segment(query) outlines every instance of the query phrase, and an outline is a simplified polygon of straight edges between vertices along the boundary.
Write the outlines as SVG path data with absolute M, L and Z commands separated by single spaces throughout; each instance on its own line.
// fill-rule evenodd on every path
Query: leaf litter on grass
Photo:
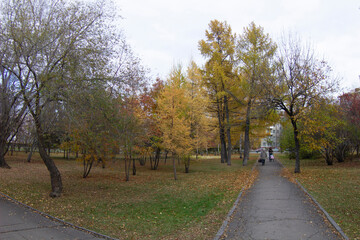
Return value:
M 17 199 L 51 215 L 110 236 L 126 239 L 173 239 L 179 235 L 183 239 L 194 239 L 211 238 L 217 231 L 236 198 L 240 190 L 250 176 L 251 166 L 243 168 L 240 161 L 234 160 L 231 167 L 219 163 L 219 159 L 204 159 L 194 162 L 188 174 L 183 173 L 179 165 L 178 176 L 180 180 L 174 181 L 172 175 L 172 169 L 170 165 L 161 165 L 158 171 L 151 170 L 147 167 L 138 166 L 138 175 L 130 177 L 130 182 L 125 182 L 122 177 L 122 164 L 115 163 L 105 169 L 95 167 L 87 180 L 81 177 L 82 166 L 78 162 L 72 161 L 55 160 L 63 176 L 64 191 L 61 198 L 52 199 L 47 196 L 50 189 L 50 179 L 47 171 L 41 160 L 36 159 L 29 164 L 19 158 L 14 160 L 7 160 L 13 168 L 9 171 L 0 169 L 0 190 Z

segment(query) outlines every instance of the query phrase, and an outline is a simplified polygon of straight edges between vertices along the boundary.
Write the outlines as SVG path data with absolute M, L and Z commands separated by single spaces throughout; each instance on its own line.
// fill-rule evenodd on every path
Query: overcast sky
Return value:
M 201 66 L 204 61 L 198 49 L 198 41 L 205 38 L 205 32 L 211 20 L 227 21 L 234 33 L 242 34 L 244 27 L 248 26 L 252 21 L 263 27 L 265 32 L 270 34 L 273 40 L 277 41 L 283 33 L 293 32 L 300 36 L 304 42 L 310 42 L 317 53 L 328 61 L 336 74 L 342 78 L 342 86 L 348 89 L 352 89 L 360 86 L 360 0 L 250 0 L 118 0 L 114 0 L 121 10 L 121 16 L 125 19 L 121 20 L 121 25 L 134 52 L 141 58 L 144 65 L 151 69 L 152 77 L 158 76 L 165 80 L 174 64 L 181 63 L 186 67 L 192 58 Z

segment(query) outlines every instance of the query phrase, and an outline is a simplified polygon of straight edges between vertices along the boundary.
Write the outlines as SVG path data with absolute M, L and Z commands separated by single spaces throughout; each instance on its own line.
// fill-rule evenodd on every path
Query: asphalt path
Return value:
M 56 240 L 67 240 L 81 239 L 85 240 L 108 239 L 106 236 L 102 237 L 89 231 L 79 229 L 63 222 L 55 220 L 49 216 L 45 216 L 29 208 L 15 202 L 1 195 L 0 196 L 0 239 L 3 240 L 45 240 L 51 239 Z
M 242 197 L 235 209 L 220 239 L 244 239 L 248 240 L 267 239 L 292 240 L 299 239 L 330 240 L 343 239 L 336 231 L 334 227 L 326 221 L 323 214 L 310 198 L 301 189 L 298 185 L 291 182 L 280 175 L 282 167 L 279 163 L 266 161 L 265 166 L 258 165 L 259 176 L 252 187 L 247 192 L 243 193 Z

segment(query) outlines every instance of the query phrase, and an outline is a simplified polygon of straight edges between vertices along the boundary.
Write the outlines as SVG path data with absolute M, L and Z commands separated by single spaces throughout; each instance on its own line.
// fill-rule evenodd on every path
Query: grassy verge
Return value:
M 69 222 L 116 238 L 131 239 L 210 239 L 216 234 L 238 194 L 250 176 L 251 169 L 256 157 L 245 167 L 241 167 L 241 161 L 234 156 L 231 167 L 221 164 L 219 158 L 208 158 L 194 161 L 190 167 L 190 173 L 185 174 L 182 165 L 178 165 L 178 181 L 173 180 L 172 164 L 160 165 L 159 170 L 150 170 L 149 166 L 137 167 L 138 171 L 136 176 L 130 176 L 130 182 L 124 182 L 123 164 L 118 162 L 110 163 L 103 170 L 100 165 L 94 168 L 87 179 L 82 178 L 82 167 L 79 162 L 57 159 L 55 161 L 62 174 L 64 189 L 62 197 L 55 199 L 48 198 L 50 187 L 50 179 L 46 168 L 39 158 L 35 157 L 32 163 L 25 163 L 26 156 L 18 153 L 13 157 L 8 157 L 7 160 L 12 169 L 0 169 L 0 191 L 39 210 Z
M 336 163 L 332 166 L 327 166 L 324 160 L 318 159 L 306 159 L 301 161 L 301 174 L 290 174 L 296 177 L 301 183 L 331 216 L 335 220 L 350 239 L 360 240 L 360 161 L 359 159 L 343 163 Z M 280 159 L 289 172 L 293 172 L 295 164 L 293 160 L 286 159 L 284 156 Z

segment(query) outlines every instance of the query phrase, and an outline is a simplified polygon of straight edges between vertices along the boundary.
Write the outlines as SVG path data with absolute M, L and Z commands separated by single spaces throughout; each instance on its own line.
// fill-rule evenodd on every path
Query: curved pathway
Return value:
M 277 239 L 281 240 L 304 239 L 329 240 L 342 239 L 331 225 L 327 224 L 319 210 L 306 194 L 301 190 L 299 186 L 280 176 L 282 168 L 278 162 L 267 162 L 264 166 L 258 165 L 259 175 L 253 186 L 243 196 L 231 217 L 226 229 L 220 239 L 244 239 L 248 240 L 257 239 Z

